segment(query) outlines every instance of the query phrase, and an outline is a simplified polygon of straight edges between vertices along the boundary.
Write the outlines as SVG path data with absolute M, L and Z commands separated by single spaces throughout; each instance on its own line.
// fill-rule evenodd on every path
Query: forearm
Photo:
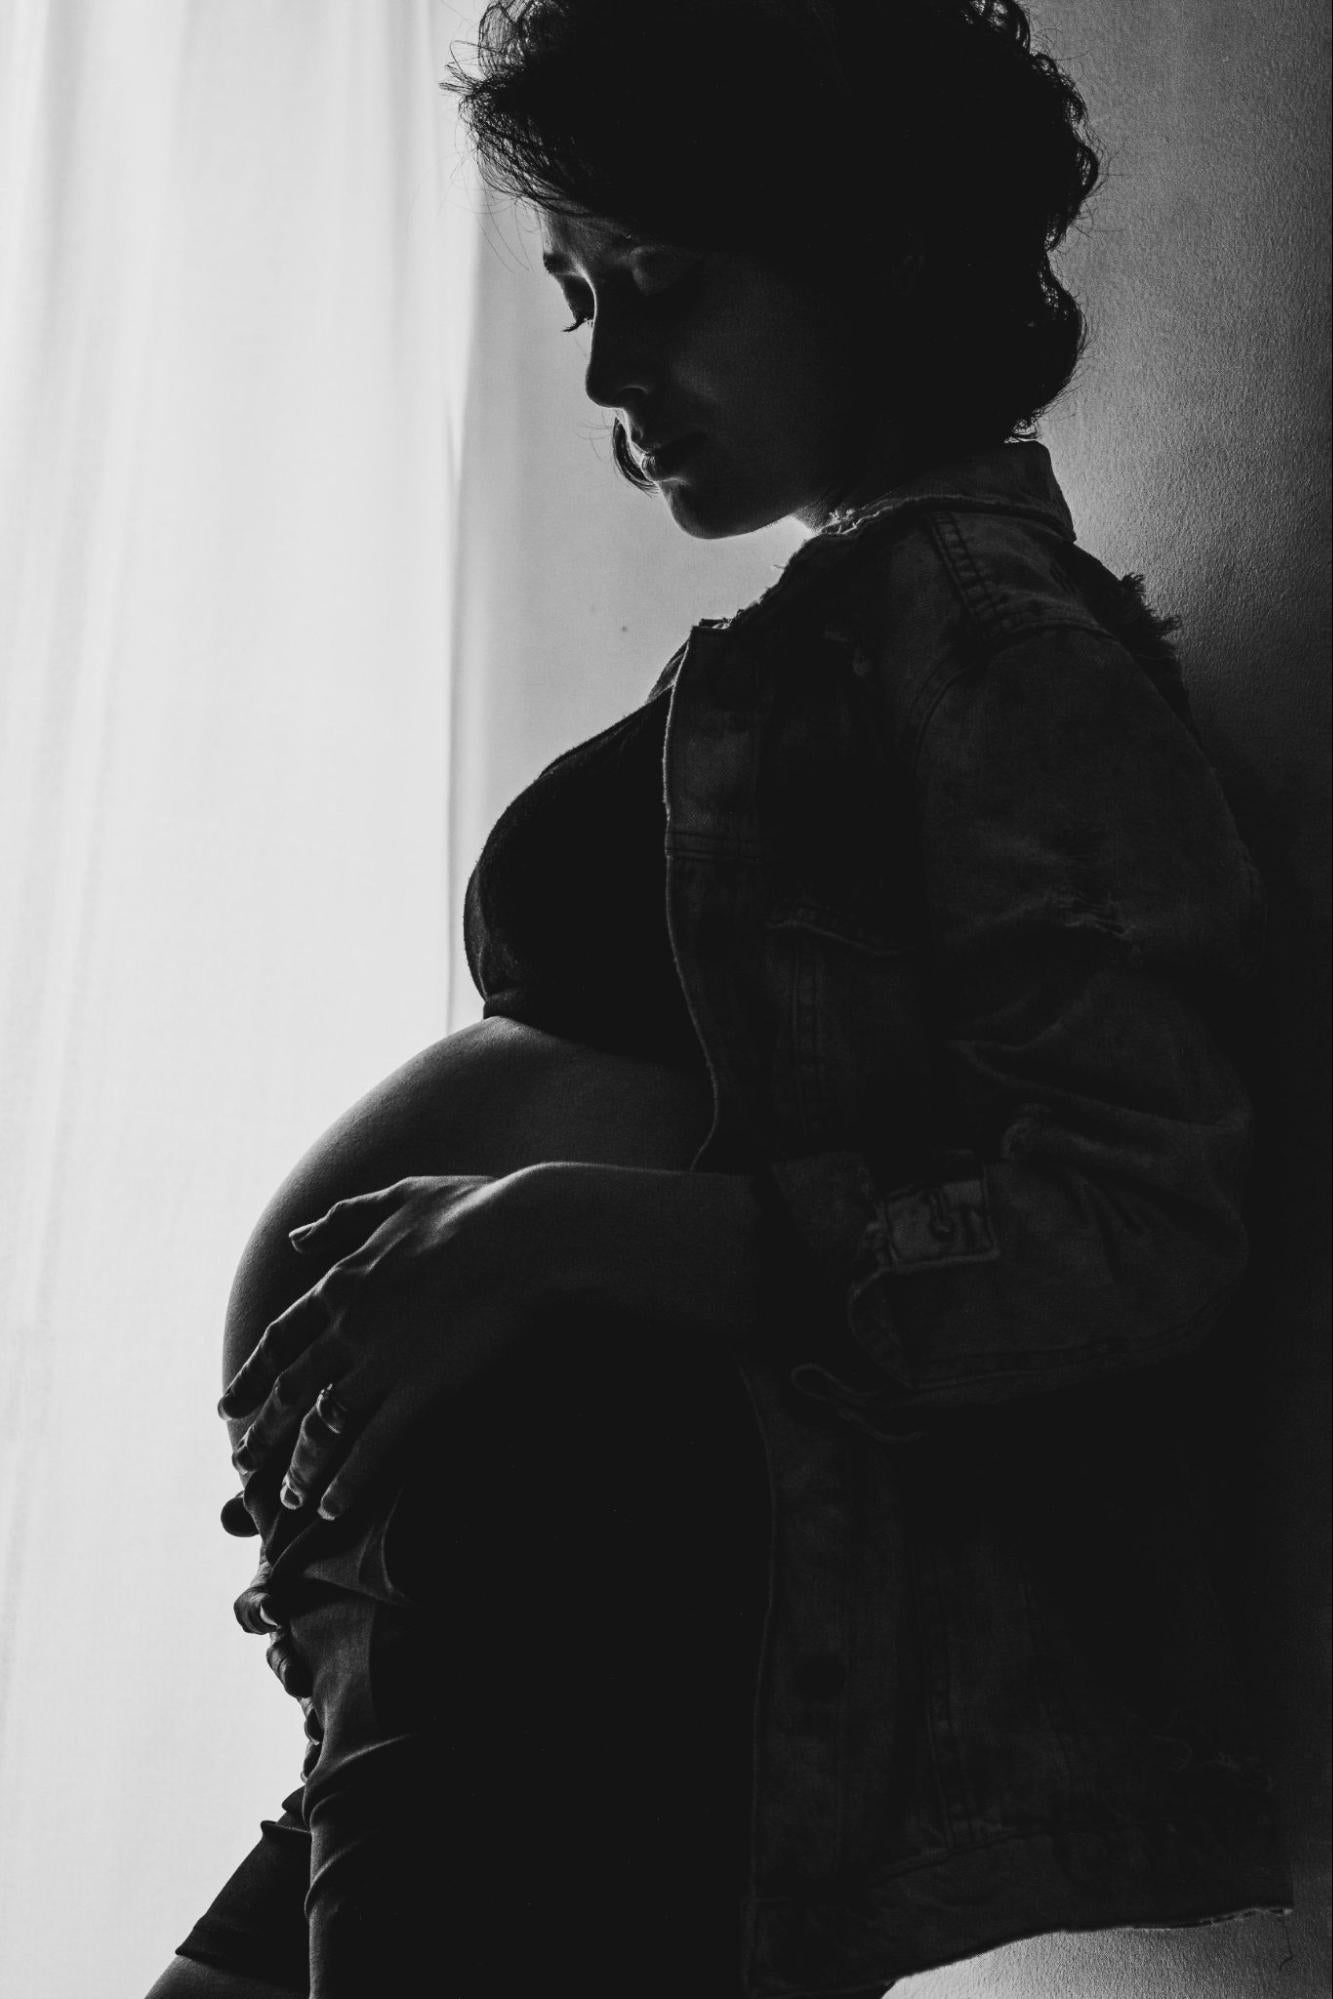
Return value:
M 514 1176 L 516 1198 L 525 1201 L 540 1238 L 539 1266 L 544 1301 L 557 1305 L 574 1304 L 677 1330 L 687 1337 L 743 1344 L 758 1337 L 764 1222 L 756 1179 L 747 1175 L 683 1172 L 551 1162 Z

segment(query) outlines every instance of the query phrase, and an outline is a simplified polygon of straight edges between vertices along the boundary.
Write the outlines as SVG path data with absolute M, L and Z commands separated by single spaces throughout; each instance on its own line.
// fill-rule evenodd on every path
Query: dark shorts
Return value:
M 314 1728 L 323 1735 L 297 1791 L 179 1949 L 200 1961 L 336 1999 L 401 1989 L 455 1999 L 506 1999 L 570 1973 L 587 1999 L 731 1999 L 739 1993 L 740 1906 L 748 1857 L 755 1677 L 768 1588 L 770 1522 L 766 1460 L 749 1399 L 729 1354 L 591 1332 L 542 1344 L 454 1400 L 410 1461 L 400 1490 L 373 1521 L 342 1524 L 340 1545 L 279 1572 L 282 1610 L 315 1679 Z

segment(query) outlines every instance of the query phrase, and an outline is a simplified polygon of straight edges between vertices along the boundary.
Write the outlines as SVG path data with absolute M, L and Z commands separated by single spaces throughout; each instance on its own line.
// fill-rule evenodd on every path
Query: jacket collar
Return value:
M 998 446 L 922 471 L 862 507 L 835 514 L 813 540 L 859 534 L 874 522 L 911 506 L 996 511 L 1036 516 L 1071 540 L 1074 534 L 1072 518 L 1053 471 L 1046 446 L 1030 441 Z
M 852 551 L 858 551 L 905 519 L 930 510 L 1002 514 L 1036 520 L 1071 542 L 1075 537 L 1072 517 L 1052 469 L 1049 453 L 1043 444 L 1031 441 L 993 447 L 924 471 L 858 509 L 836 514 L 790 557 L 773 586 L 731 618 L 701 621 L 707 627 L 749 632 L 777 613 L 788 614 L 794 600 L 820 581 Z

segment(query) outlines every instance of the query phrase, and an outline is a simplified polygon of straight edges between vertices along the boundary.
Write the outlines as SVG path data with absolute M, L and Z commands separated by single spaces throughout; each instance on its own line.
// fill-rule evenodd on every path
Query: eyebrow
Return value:
M 650 251 L 659 246 L 627 231 L 606 231 L 608 245 L 615 252 L 626 254 Z M 541 256 L 541 263 L 548 273 L 557 277 L 572 277 L 577 275 L 572 265 L 555 250 L 545 250 Z

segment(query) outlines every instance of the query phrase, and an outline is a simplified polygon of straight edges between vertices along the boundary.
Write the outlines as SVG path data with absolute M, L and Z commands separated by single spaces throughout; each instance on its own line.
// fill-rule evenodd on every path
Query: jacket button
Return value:
M 847 1678 L 846 1668 L 840 1660 L 828 1656 L 805 1661 L 797 1670 L 796 1679 L 798 1691 L 804 1699 L 814 1701 L 831 1700 L 842 1692 Z

